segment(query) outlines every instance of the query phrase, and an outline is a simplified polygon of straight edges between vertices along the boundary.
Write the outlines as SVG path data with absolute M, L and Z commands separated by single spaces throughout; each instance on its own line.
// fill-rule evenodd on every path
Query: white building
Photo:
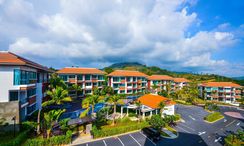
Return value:
M 44 92 L 47 88 L 48 84 L 48 79 L 50 71 L 48 68 L 28 60 L 10 52 L 1 51 L 0 54 L 0 117 L 5 118 L 7 122 L 11 122 L 14 116 L 16 118 L 16 122 L 18 123 L 27 119 L 27 117 L 32 115 L 35 111 L 41 108 L 42 99 L 46 96 Z

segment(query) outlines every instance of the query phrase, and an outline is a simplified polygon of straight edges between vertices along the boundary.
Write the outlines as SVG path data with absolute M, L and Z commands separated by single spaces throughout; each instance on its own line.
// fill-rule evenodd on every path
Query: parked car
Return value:
M 148 128 L 143 128 L 142 131 L 148 138 L 153 140 L 154 141 L 159 141 L 161 136 L 160 134 L 161 133 L 156 130 L 150 127 Z

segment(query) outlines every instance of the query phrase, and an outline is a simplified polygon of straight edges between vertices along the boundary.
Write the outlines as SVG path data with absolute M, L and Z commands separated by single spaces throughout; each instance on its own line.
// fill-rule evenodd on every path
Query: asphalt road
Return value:
M 176 128 L 179 133 L 179 137 L 175 139 L 170 139 L 162 138 L 159 142 L 155 143 L 153 142 L 140 132 L 138 132 L 121 136 L 110 138 L 105 139 L 93 142 L 81 144 L 76 146 L 135 146 L 160 146 L 164 145 L 169 146 L 223 146 L 224 137 L 230 133 L 236 132 L 239 128 L 243 130 L 244 126 L 243 119 L 239 119 L 235 118 L 225 115 L 225 118 L 215 123 L 211 124 L 207 123 L 203 121 L 203 117 L 207 115 L 208 113 L 200 107 L 190 106 L 176 105 L 176 112 L 181 114 L 182 118 L 184 121 L 177 124 Z M 222 113 L 230 111 L 233 112 L 238 112 L 244 116 L 244 111 L 239 110 L 235 108 L 221 107 L 220 112 Z

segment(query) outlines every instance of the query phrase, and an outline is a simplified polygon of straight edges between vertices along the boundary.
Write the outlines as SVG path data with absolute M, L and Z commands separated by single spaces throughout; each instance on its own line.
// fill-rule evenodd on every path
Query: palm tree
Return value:
M 156 92 L 158 92 L 156 90 L 159 86 L 155 84 L 153 84 L 152 87 L 153 91 Z
M 141 121 L 141 107 L 142 105 L 140 101 L 136 101 L 135 103 L 137 107 L 138 112 L 139 110 L 138 116 L 138 120 L 139 118 L 138 122 Z
M 53 125 L 57 122 L 58 122 L 58 120 L 60 116 L 64 111 L 65 113 L 65 109 L 61 110 L 52 110 L 46 113 L 44 113 L 44 118 L 47 130 L 47 136 L 49 139 L 51 131 Z
M 94 112 L 94 108 L 96 104 L 102 102 L 103 100 L 100 96 L 96 95 L 92 95 L 87 97 L 82 101 L 82 107 L 89 109 L 90 109 L 91 106 L 92 116 Z
M 160 113 L 162 117 L 163 111 L 166 105 L 164 101 L 161 101 L 158 105 L 159 110 L 160 108 Z
M 117 94 L 115 95 L 109 96 L 107 100 L 109 104 L 110 103 L 113 104 L 114 111 L 113 116 L 113 121 L 112 125 L 115 125 L 115 121 L 116 111 L 117 104 L 121 101 L 122 97 L 122 96 Z
M 97 95 L 100 96 L 101 95 L 101 91 L 98 87 L 94 87 L 92 90 L 93 95 Z
M 171 84 L 169 83 L 167 83 L 166 86 L 167 95 L 169 96 L 171 92 Z
M 211 91 L 211 95 L 213 97 L 211 98 L 216 97 L 217 91 L 218 90 L 215 90 Z
M 73 84 L 70 89 L 75 91 L 76 99 L 78 98 L 78 92 L 81 92 L 82 90 L 81 86 L 77 84 Z
M 51 76 L 50 81 L 50 87 L 51 89 L 55 89 L 57 86 L 62 87 L 65 89 L 67 88 L 67 87 L 64 81 L 55 73 L 54 72 Z
M 59 105 L 65 102 L 69 102 L 72 101 L 71 97 L 68 96 L 68 91 L 62 88 L 63 87 L 55 86 L 57 87 L 51 90 L 52 91 L 47 91 L 47 96 L 48 94 L 51 98 L 51 99 L 42 103 L 42 107 L 49 106 L 47 105 L 57 104 Z M 41 109 L 39 109 L 38 113 L 37 124 L 38 122 L 37 130 L 38 135 L 40 132 L 40 121 Z

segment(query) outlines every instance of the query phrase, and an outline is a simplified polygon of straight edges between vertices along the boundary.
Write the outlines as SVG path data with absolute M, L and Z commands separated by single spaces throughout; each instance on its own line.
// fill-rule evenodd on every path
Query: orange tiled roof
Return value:
M 203 83 L 202 86 L 215 87 L 241 87 L 241 86 L 235 83 L 229 82 L 206 82 L 208 83 Z
M 94 68 L 88 68 L 72 67 L 67 67 L 62 69 L 56 72 L 59 74 L 104 74 L 106 73 L 98 69 Z
M 139 97 L 138 99 L 141 103 L 142 104 L 155 109 L 156 108 L 158 108 L 158 106 L 161 101 L 165 102 L 166 105 L 172 105 L 176 104 L 175 102 L 165 97 L 157 95 L 150 94 L 146 94 L 146 95 Z
M 46 67 L 39 64 L 26 59 L 15 54 L 11 52 L 4 51 L 0 51 L 0 65 L 24 65 L 38 69 L 44 70 L 46 71 L 53 72 L 50 70 Z
M 174 79 L 170 76 L 166 75 L 151 75 L 150 77 L 149 75 L 147 79 L 150 80 L 172 80 Z
M 143 77 L 147 77 L 147 75 L 141 72 L 137 71 L 122 70 L 116 70 L 114 71 L 107 76 L 130 76 Z
M 174 82 L 190 82 L 188 79 L 182 78 L 173 78 Z

